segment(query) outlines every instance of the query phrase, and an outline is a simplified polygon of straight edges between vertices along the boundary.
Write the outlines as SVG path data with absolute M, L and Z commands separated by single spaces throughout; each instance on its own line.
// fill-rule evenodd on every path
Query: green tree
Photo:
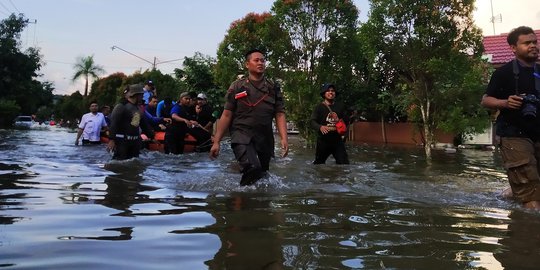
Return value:
M 97 101 L 100 106 L 106 105 L 110 106 L 114 106 L 118 102 L 121 97 L 120 89 L 127 77 L 124 73 L 118 72 L 119 73 L 114 73 L 106 77 L 98 79 L 92 84 L 90 92 L 87 99 L 89 103 L 94 100 Z
M 221 108 L 223 104 L 224 91 L 220 90 L 215 81 L 214 71 L 216 64 L 216 59 L 212 57 L 204 55 L 197 51 L 193 57 L 186 57 L 183 62 L 183 68 L 175 69 L 175 75 L 186 87 L 186 91 L 190 91 L 198 93 L 204 93 L 207 95 L 208 101 L 214 108 Z
M 428 161 L 431 157 L 431 147 L 435 141 L 434 130 L 440 128 L 455 132 L 474 132 L 486 126 L 487 114 L 480 108 L 478 100 L 482 94 L 483 72 L 483 63 L 480 57 L 483 49 L 481 31 L 473 23 L 472 14 L 474 7 L 474 0 L 443 0 L 439 1 L 417 0 L 371 0 L 371 14 L 366 26 L 369 30 L 373 50 L 379 59 L 386 62 L 390 70 L 385 73 L 396 75 L 389 80 L 396 80 L 396 95 L 395 100 L 404 111 L 410 112 L 409 116 L 419 115 L 419 118 L 409 120 L 418 120 L 425 138 L 425 151 Z
M 74 66 L 75 72 L 73 76 L 72 81 L 76 81 L 78 79 L 82 77 L 85 81 L 84 97 L 86 97 L 88 93 L 89 83 L 90 78 L 98 79 L 101 74 L 106 73 L 102 66 L 97 65 L 94 61 L 93 56 L 89 56 L 85 57 L 78 57 Z
M 175 69 L 176 77 L 185 82 L 188 86 L 190 91 L 200 92 L 209 90 L 217 88 L 214 82 L 212 71 L 216 63 L 215 59 L 209 56 L 206 56 L 197 51 L 193 57 L 185 57 L 183 64 L 184 68 L 180 69 L 180 68 Z
M 56 117 L 60 119 L 64 119 L 65 122 L 69 121 L 73 127 L 76 124 L 77 120 L 81 118 L 83 114 L 87 112 L 88 108 L 84 106 L 83 101 L 83 97 L 78 90 L 72 94 L 68 96 L 66 95 L 59 97 L 58 101 L 54 109 L 54 113 Z
M 283 79 L 286 90 L 287 105 L 290 109 L 290 115 L 304 135 L 313 134 L 309 125 L 310 114 L 314 105 L 320 101 L 319 91 L 322 84 L 328 81 L 336 84 L 341 94 L 340 99 L 347 101 L 356 98 L 360 98 L 359 89 L 364 84 L 363 73 L 366 62 L 361 52 L 359 40 L 356 35 L 358 28 L 358 10 L 352 1 L 334 0 L 317 1 L 313 0 L 277 0 L 272 7 L 275 19 L 281 29 L 285 29 L 293 48 L 282 52 L 284 54 L 280 59 L 287 59 L 286 63 L 294 63 L 286 68 L 287 72 Z
M 354 106 L 359 109 L 364 117 L 369 121 L 380 121 L 384 124 L 386 121 L 398 119 L 405 121 L 406 119 L 400 109 L 398 102 L 394 99 L 396 92 L 396 71 L 388 60 L 388 56 L 383 54 L 377 49 L 380 42 L 378 38 L 372 36 L 377 35 L 377 30 L 369 24 L 363 24 L 360 28 L 357 35 L 366 64 L 364 66 L 363 75 L 362 79 L 364 83 L 363 88 L 360 89 L 361 98 L 353 98 Z
M 17 103 L 13 100 L 0 99 L 0 126 L 5 126 L 11 123 L 13 119 L 17 116 L 21 108 L 20 107 Z
M 286 51 L 292 50 L 292 45 L 288 36 L 288 33 L 281 28 L 274 17 L 269 13 L 255 14 L 257 13 L 249 13 L 243 18 L 232 23 L 225 36 L 223 41 L 219 44 L 217 55 L 217 63 L 214 70 L 214 75 L 216 83 L 219 88 L 224 89 L 222 94 L 225 95 L 225 91 L 233 81 L 237 79 L 239 75 L 245 75 L 245 53 L 252 49 L 258 49 L 265 52 L 267 60 L 267 70 L 266 72 L 269 77 L 280 78 L 283 71 L 295 61 L 284 58 Z
M 137 72 L 127 77 L 123 84 L 122 88 L 129 84 L 135 84 L 139 83 L 143 84 L 146 80 L 152 80 L 156 88 L 158 98 L 163 99 L 168 96 L 174 100 L 178 97 L 180 92 L 186 91 L 181 81 L 174 77 L 169 74 L 163 74 L 160 70 L 156 69 L 151 69 L 153 70 L 148 70 L 142 73 Z
M 31 47 L 22 52 L 20 38 L 21 33 L 28 24 L 28 20 L 21 14 L 17 15 L 13 14 L 0 22 L 0 88 L 3 100 L 0 104 L 0 109 L 3 113 L 0 116 L 0 125 L 11 123 L 13 115 L 22 114 L 33 114 L 41 106 L 52 103 L 52 91 L 54 88 L 50 82 L 41 82 L 37 81 L 38 73 L 42 65 L 38 49 Z

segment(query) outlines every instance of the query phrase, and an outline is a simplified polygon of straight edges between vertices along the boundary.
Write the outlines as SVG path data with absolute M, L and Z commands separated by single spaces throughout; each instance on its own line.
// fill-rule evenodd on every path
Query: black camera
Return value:
M 540 104 L 540 99 L 539 99 L 533 94 L 528 94 L 524 96 L 523 96 L 521 112 L 523 117 L 530 118 L 536 118 L 537 110 L 537 105 Z

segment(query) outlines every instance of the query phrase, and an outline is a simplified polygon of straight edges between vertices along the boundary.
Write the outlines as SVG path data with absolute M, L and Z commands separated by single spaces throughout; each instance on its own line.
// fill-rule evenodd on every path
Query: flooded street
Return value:
M 513 202 L 501 199 L 498 194 L 508 186 L 498 152 L 460 149 L 455 154 L 435 150 L 432 164 L 428 166 L 421 147 L 348 145 L 351 165 L 336 166 L 331 156 L 326 165 L 312 165 L 314 149 L 306 148 L 299 138 L 291 136 L 291 151 L 289 157 L 272 161 L 269 176 L 252 186 L 241 187 L 232 151 L 225 139 L 219 159 L 211 161 L 206 153 L 193 153 L 177 156 L 145 151 L 139 159 L 112 163 L 104 145 L 85 147 L 74 145 L 75 131 L 59 128 L 45 128 L 38 130 L 0 130 L 0 267 L 10 269 L 345 269 L 538 269 L 540 264 L 540 213 L 525 210 Z

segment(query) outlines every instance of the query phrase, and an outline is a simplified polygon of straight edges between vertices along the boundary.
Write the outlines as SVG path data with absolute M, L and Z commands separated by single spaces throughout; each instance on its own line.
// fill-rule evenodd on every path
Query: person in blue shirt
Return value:
M 165 117 L 160 117 L 156 116 L 156 112 L 158 100 L 156 96 L 152 96 L 150 99 L 149 103 L 145 106 L 145 112 L 144 114 L 145 118 L 155 131 L 165 131 L 166 129 L 166 125 L 171 123 L 172 121 L 170 117 L 169 118 Z
M 153 96 L 157 96 L 156 89 L 154 84 L 153 81 L 149 80 L 145 82 L 143 89 L 143 100 L 145 105 L 149 103 L 151 97 Z
M 191 102 L 192 98 L 188 92 L 181 93 L 178 101 L 171 110 L 171 117 L 172 121 L 171 125 L 167 128 L 165 136 L 166 147 L 165 148 L 165 153 L 182 154 L 184 150 L 184 140 L 187 133 L 191 134 L 197 141 L 197 145 L 207 144 L 210 140 L 211 136 L 208 132 L 201 128 L 199 123 L 195 119 L 197 118 L 192 114 Z
M 171 118 L 171 116 L 170 112 L 172 108 L 176 102 L 171 99 L 170 97 L 166 97 L 165 99 L 161 101 L 157 104 L 156 115 L 158 117 Z

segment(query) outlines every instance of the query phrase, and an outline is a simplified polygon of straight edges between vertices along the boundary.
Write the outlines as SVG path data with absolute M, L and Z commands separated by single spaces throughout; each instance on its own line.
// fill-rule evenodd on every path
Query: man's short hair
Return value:
M 507 37 L 507 41 L 509 45 L 516 45 L 520 35 L 526 35 L 533 34 L 535 33 L 533 29 L 531 27 L 525 26 L 521 26 L 514 29 L 509 33 Z
M 250 55 L 256 52 L 261 53 L 264 57 L 265 55 L 265 54 L 262 50 L 258 49 L 252 49 L 248 51 L 245 54 L 245 60 L 247 61 L 249 59 Z

